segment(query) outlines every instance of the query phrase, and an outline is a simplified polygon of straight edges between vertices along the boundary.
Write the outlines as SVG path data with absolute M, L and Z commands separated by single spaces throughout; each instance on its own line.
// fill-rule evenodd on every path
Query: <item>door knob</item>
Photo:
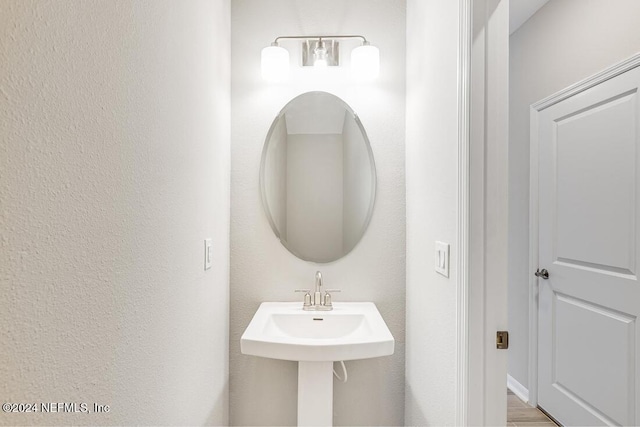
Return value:
M 537 269 L 535 273 L 534 273 L 536 277 L 539 277 L 546 280 L 549 278 L 549 272 L 545 269 L 539 270 L 541 269 Z

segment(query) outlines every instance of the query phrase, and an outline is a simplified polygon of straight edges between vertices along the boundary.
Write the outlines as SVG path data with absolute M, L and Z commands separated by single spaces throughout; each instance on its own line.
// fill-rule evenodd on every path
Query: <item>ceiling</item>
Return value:
M 534 14 L 550 0 L 511 0 L 509 5 L 510 9 L 510 35 L 521 26 Z

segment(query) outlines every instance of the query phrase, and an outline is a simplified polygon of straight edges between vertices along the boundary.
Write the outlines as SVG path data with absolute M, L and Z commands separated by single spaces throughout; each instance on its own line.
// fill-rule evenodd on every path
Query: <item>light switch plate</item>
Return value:
M 211 268 L 212 264 L 212 239 L 205 239 L 205 247 L 204 254 L 205 258 L 204 269 L 207 270 Z
M 436 241 L 435 246 L 435 271 L 440 274 L 448 278 L 449 276 L 449 259 L 450 245 L 442 242 Z

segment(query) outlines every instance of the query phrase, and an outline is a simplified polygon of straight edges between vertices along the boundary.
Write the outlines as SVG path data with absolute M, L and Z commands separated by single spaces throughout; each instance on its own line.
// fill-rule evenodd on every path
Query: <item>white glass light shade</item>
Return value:
M 351 55 L 351 69 L 352 75 L 355 79 L 363 81 L 371 81 L 378 77 L 380 65 L 379 60 L 379 50 L 377 47 L 367 44 L 365 44 L 352 50 Z
M 281 47 L 272 45 L 264 48 L 261 53 L 261 70 L 263 79 L 270 82 L 281 82 L 287 80 L 289 73 L 289 52 L 285 49 Z

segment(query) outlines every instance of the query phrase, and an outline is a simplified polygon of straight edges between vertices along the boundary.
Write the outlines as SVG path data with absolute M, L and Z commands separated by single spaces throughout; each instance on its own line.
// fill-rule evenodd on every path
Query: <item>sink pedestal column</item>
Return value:
M 298 426 L 332 426 L 333 418 L 333 362 L 310 362 L 300 361 L 298 364 L 298 415 L 297 413 Z

